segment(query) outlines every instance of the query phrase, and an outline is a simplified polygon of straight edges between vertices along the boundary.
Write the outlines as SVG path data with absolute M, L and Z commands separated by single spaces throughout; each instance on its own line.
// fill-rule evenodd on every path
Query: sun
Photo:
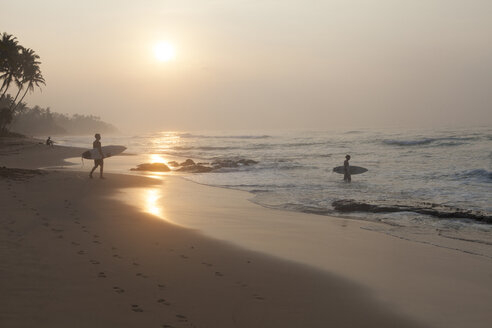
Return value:
M 155 57 L 158 61 L 165 62 L 173 60 L 176 58 L 176 50 L 174 46 L 171 43 L 167 42 L 160 42 L 154 45 L 154 53 Z

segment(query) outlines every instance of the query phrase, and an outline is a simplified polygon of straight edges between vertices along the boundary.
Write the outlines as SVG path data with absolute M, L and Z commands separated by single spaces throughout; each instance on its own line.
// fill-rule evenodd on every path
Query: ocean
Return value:
M 363 129 L 346 131 L 232 132 L 159 132 L 129 136 L 103 136 L 102 143 L 124 145 L 129 149 L 125 152 L 136 156 L 126 156 L 123 161 L 106 166 L 107 170 L 129 173 L 130 168 L 145 162 L 156 162 L 182 161 L 189 158 L 206 165 L 218 160 L 255 160 L 257 164 L 221 168 L 208 173 L 171 173 L 201 184 L 243 190 L 251 193 L 253 203 L 270 208 L 384 223 L 375 227 L 366 227 L 395 237 L 445 247 L 492 258 L 492 127 L 456 129 Z M 352 176 L 352 183 L 344 183 L 342 175 L 333 172 L 333 167 L 342 165 L 347 153 L 351 156 L 350 164 L 367 168 L 369 172 Z M 85 147 L 91 147 L 92 136 L 58 137 L 58 144 Z

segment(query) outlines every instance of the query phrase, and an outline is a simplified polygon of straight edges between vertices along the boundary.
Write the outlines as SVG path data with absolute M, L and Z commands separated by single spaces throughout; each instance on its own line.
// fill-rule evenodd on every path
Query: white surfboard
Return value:
M 126 147 L 122 146 L 114 145 L 107 145 L 109 146 L 105 146 L 101 147 L 103 154 L 103 158 L 105 158 L 120 154 L 121 153 L 125 150 L 126 150 Z M 82 157 L 86 159 L 101 159 L 101 155 L 98 149 L 91 149 L 82 153 Z

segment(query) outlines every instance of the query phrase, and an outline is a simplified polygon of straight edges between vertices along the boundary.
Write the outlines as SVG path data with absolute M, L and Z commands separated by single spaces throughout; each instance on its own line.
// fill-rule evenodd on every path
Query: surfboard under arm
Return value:
M 101 147 L 101 149 L 103 153 L 103 158 L 105 158 L 120 154 L 121 153 L 125 150 L 126 150 L 126 147 L 122 146 L 114 145 L 108 145 L 110 146 L 105 146 Z M 82 153 L 82 157 L 86 159 L 101 159 L 101 155 L 99 151 L 99 150 L 94 148 L 86 151 Z
M 368 169 L 362 167 L 356 166 L 349 166 L 350 174 L 353 175 L 360 174 L 364 173 L 368 171 Z M 340 166 L 333 168 L 333 172 L 341 174 L 344 174 L 345 172 L 345 171 L 343 166 Z

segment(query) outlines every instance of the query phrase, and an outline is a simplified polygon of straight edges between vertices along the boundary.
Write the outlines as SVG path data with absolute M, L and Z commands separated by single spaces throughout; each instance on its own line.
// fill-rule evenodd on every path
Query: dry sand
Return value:
M 0 327 L 295 327 L 402 327 L 449 326 L 446 322 L 427 313 L 410 317 L 376 299 L 373 290 L 379 286 L 381 280 L 358 281 L 356 271 L 365 265 L 364 253 L 358 254 L 364 242 L 375 244 L 374 248 L 390 245 L 389 236 L 367 232 L 360 234 L 361 229 L 336 230 L 360 246 L 349 246 L 343 256 L 353 257 L 345 267 L 333 257 L 333 270 L 322 271 L 268 256 L 205 237 L 198 232 L 174 225 L 151 214 L 145 214 L 136 207 L 111 198 L 120 188 L 152 188 L 161 182 L 149 178 L 108 174 L 106 180 L 88 179 L 87 172 L 76 172 L 0 169 Z M 163 181 L 169 185 L 168 207 L 172 216 L 201 216 L 207 220 L 239 214 L 233 210 L 243 207 L 241 197 L 222 198 L 225 203 L 216 202 L 223 194 L 230 195 L 229 191 L 212 188 L 206 190 L 208 200 L 200 198 L 203 185 L 187 193 L 185 201 L 171 192 L 190 187 L 190 183 L 180 184 L 178 179 Z M 0 166 L 29 169 L 63 163 L 63 158 L 80 155 L 80 149 L 57 147 L 51 149 L 27 140 L 4 143 L 0 150 Z M 439 284 L 440 278 L 445 277 L 446 283 L 464 284 L 463 291 L 469 283 L 466 271 L 444 272 L 447 266 L 437 266 L 427 271 L 426 264 L 433 260 L 450 263 L 463 258 L 451 252 L 444 259 L 432 257 L 443 254 L 431 252 L 426 260 L 410 266 L 393 263 L 402 270 L 411 267 L 418 280 L 411 283 Z M 488 327 L 491 319 L 486 305 L 481 304 L 478 318 L 471 321 L 467 315 L 455 317 L 463 318 L 455 327 Z M 467 266 L 476 264 L 488 271 L 482 273 L 489 280 L 475 282 L 485 290 L 491 286 L 492 274 L 490 262 L 483 263 L 470 255 Z M 408 242 L 406 247 L 399 245 L 412 262 L 429 249 Z M 283 213 L 248 204 L 256 209 L 242 215 L 279 215 Z M 392 265 L 391 259 L 378 261 L 369 269 L 373 276 L 388 269 L 377 265 Z M 481 302 L 485 296 L 463 292 L 461 303 Z M 333 233 L 334 246 L 344 250 L 344 238 Z M 407 289 L 394 291 L 399 297 L 412 299 L 413 295 L 403 295 Z M 431 293 L 434 285 L 423 286 Z

